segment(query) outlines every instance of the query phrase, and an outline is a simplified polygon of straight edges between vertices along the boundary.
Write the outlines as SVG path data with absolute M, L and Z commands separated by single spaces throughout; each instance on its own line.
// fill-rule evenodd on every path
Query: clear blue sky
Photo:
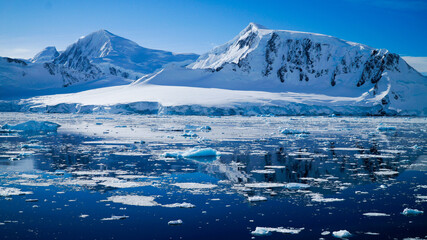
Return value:
M 54 45 L 61 51 L 82 36 L 99 29 L 106 29 L 115 34 L 132 40 L 145 47 L 182 52 L 202 53 L 231 39 L 250 22 L 256 22 L 272 29 L 285 29 L 320 33 L 336 36 L 343 39 L 366 44 L 378 48 L 385 48 L 405 56 L 427 56 L 427 0 L 282 0 L 274 1 L 262 0 L 258 1 L 246 0 L 242 1 L 224 0 L 198 1 L 185 0 L 167 1 L 155 0 L 151 1 L 67 0 L 0 0 L 0 56 L 29 58 L 46 46 Z

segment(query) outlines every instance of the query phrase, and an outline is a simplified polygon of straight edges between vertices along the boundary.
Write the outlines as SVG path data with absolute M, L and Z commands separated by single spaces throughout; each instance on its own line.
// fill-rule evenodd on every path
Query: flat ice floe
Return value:
M 271 227 L 256 227 L 256 229 L 250 233 L 253 235 L 258 236 L 264 236 L 271 235 L 272 232 L 276 232 L 286 234 L 299 234 L 305 228 L 287 228 L 279 227 L 275 228 Z
M 180 203 L 168 204 L 162 205 L 163 207 L 176 208 L 193 208 L 196 206 L 194 205 L 193 204 L 184 202 L 185 203 Z
M 295 190 L 306 189 L 310 188 L 310 185 L 306 184 L 298 183 L 286 183 L 284 187 L 291 190 Z
M 267 201 L 267 198 L 262 196 L 251 196 L 253 197 L 248 197 L 248 201 L 251 202 Z
M 252 188 L 276 188 L 283 187 L 286 185 L 282 183 L 273 183 L 265 182 L 261 182 L 259 183 L 249 183 L 245 184 L 245 187 Z
M 387 169 L 378 169 L 380 170 L 373 173 L 380 176 L 391 176 L 399 174 L 399 172 Z
M 182 203 L 165 204 L 163 205 L 155 201 L 155 197 L 151 196 L 129 195 L 116 195 L 118 196 L 114 196 L 108 197 L 106 201 L 110 201 L 116 203 L 120 203 L 120 204 L 136 206 L 149 207 L 157 206 L 169 208 L 193 208 L 196 206 L 192 204 L 184 202 Z
M 102 218 L 101 221 L 106 221 L 119 220 L 123 220 L 129 218 L 129 216 L 121 215 L 123 216 L 117 216 L 113 215 L 110 217 L 106 218 Z
M 373 212 L 369 212 L 367 213 L 363 213 L 364 216 L 373 217 L 381 217 L 390 216 L 390 214 L 382 213 Z
M 159 206 L 160 204 L 156 202 L 154 197 L 150 196 L 145 196 L 129 195 L 125 195 L 123 196 L 112 196 L 107 198 L 107 201 L 110 201 L 115 203 L 119 203 L 127 205 L 140 206 L 144 206 L 148 207 L 155 206 Z
M 217 185 L 213 184 L 207 184 L 191 182 L 187 182 L 183 183 L 174 183 L 170 185 L 176 186 L 183 189 L 211 189 L 217 187 Z
M 0 196 L 6 196 L 4 197 L 11 196 L 22 195 L 26 195 L 33 194 L 33 192 L 29 191 L 23 191 L 17 188 L 9 187 L 0 187 Z
M 316 193 L 312 194 L 310 194 L 312 199 L 310 199 L 314 202 L 325 202 L 323 203 L 338 202 L 343 201 L 346 199 L 338 198 L 324 198 L 322 194 Z

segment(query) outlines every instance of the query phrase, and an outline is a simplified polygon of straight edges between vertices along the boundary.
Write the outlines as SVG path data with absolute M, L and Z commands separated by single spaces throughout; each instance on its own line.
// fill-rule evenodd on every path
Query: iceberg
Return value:
M 417 209 L 415 209 L 405 208 L 401 214 L 405 215 L 406 216 L 414 216 L 419 215 L 424 213 L 425 212 Z
M 301 232 L 305 228 L 287 228 L 279 227 L 275 228 L 271 227 L 256 227 L 255 231 L 252 231 L 251 234 L 257 236 L 264 236 L 271 235 L 272 232 L 276 232 L 286 234 L 297 234 Z
M 124 216 L 126 215 L 121 216 L 117 216 L 113 215 L 111 217 L 107 218 L 102 218 L 101 221 L 105 221 L 118 220 L 123 220 L 129 218 L 129 216 Z
M 334 237 L 343 239 L 351 237 L 352 235 L 349 231 L 345 230 L 340 230 L 338 231 L 333 231 L 332 234 Z
M 17 188 L 10 187 L 0 187 L 0 196 L 5 196 L 3 197 L 19 195 L 24 195 L 33 194 L 33 192 L 29 191 L 23 191 Z
M 280 133 L 288 135 L 305 134 L 310 134 L 310 132 L 302 130 L 290 129 L 286 128 L 280 131 L 282 132 Z
M 176 220 L 172 220 L 168 222 L 168 225 L 180 225 L 184 222 L 180 219 Z
M 196 148 L 189 149 L 185 151 L 182 151 L 168 152 L 164 154 L 164 157 L 175 158 L 179 158 L 177 159 L 184 158 L 194 158 L 211 157 L 215 157 L 220 155 L 220 153 L 214 149 L 210 148 L 200 148 L 196 147 Z
M 295 190 L 306 189 L 310 188 L 310 185 L 306 184 L 298 183 L 287 183 L 286 185 L 285 183 L 285 188 L 292 190 Z
M 2 126 L 2 129 L 9 130 L 13 130 L 22 131 L 27 133 L 46 132 L 44 133 L 51 132 L 56 132 L 60 125 L 52 122 L 46 121 L 35 121 L 31 120 L 26 122 L 14 125 L 6 124 Z

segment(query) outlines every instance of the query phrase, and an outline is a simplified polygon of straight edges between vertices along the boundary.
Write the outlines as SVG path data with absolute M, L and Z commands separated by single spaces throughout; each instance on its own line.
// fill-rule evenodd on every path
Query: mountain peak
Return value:
M 245 28 L 250 29 L 248 28 L 255 29 L 268 29 L 268 28 L 260 24 L 252 22 L 250 22 L 248 26 Z
M 38 62 L 48 62 L 59 56 L 59 52 L 57 51 L 56 47 L 52 46 L 48 46 L 40 52 L 35 55 L 31 60 L 31 62 L 35 63 Z

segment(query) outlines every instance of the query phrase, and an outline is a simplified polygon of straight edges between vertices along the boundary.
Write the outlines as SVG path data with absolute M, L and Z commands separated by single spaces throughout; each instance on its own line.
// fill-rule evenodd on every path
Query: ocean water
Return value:
M 15 124 L 31 120 L 56 122 L 61 125 L 57 132 L 5 131 L 0 132 L 0 239 L 321 239 L 335 239 L 333 231 L 346 230 L 351 233 L 350 239 L 398 239 L 427 237 L 427 118 L 358 117 L 211 117 L 187 116 L 34 114 L 0 113 L 0 125 Z M 402 214 L 405 208 L 421 210 L 424 214 L 410 215 Z M 273 228 L 265 232 L 268 236 L 259 236 L 254 232 L 257 227 Z M 217 156 L 191 156 L 189 149 L 200 154 L 217 151 Z M 171 225 L 167 222 L 181 219 L 183 224 Z

